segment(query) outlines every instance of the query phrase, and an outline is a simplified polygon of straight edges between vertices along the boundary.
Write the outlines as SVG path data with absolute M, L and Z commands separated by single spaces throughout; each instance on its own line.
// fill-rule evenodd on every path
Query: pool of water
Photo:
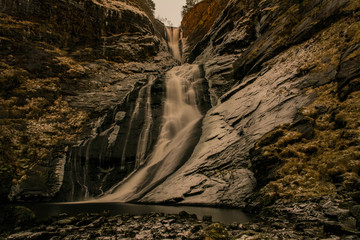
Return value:
M 100 202 L 102 203 L 30 203 L 18 204 L 29 208 L 35 213 L 38 219 L 45 219 L 49 217 L 56 216 L 62 213 L 65 213 L 72 216 L 82 213 L 100 213 L 108 210 L 110 215 L 126 214 L 137 215 L 141 215 L 151 213 L 177 214 L 182 211 L 185 211 L 190 214 L 196 214 L 197 218 L 201 220 L 205 216 L 212 216 L 213 222 L 220 222 L 226 224 L 230 224 L 234 222 L 241 223 L 246 223 L 251 218 L 239 209 L 238 209 L 203 207 L 183 206 L 173 206 L 151 205 L 147 205 L 123 203 L 118 203 L 114 202 L 108 203 Z

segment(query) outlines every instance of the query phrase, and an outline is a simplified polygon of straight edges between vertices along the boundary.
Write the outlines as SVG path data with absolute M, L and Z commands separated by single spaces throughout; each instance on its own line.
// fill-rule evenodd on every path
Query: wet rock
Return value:
M 204 234 L 205 238 L 216 239 L 222 240 L 226 240 L 230 239 L 227 230 L 221 224 L 217 223 L 210 225 L 208 228 L 204 229 Z
M 28 238 L 32 235 L 34 234 L 31 232 L 19 232 L 21 233 L 16 233 L 9 236 L 8 235 L 8 239 L 12 240 L 13 238 L 13 240 L 20 239 L 24 239 Z
M 190 231 L 191 233 L 195 233 L 201 230 L 202 229 L 203 229 L 202 225 L 196 225 L 192 227 Z
M 77 218 L 76 220 L 76 217 L 70 217 L 68 218 L 63 219 L 56 221 L 58 222 L 54 223 L 61 226 L 70 225 L 76 222 Z
M 354 192 L 349 194 L 353 199 L 355 201 L 358 203 L 360 203 L 360 192 Z
M 353 53 L 357 51 L 360 47 L 359 43 L 354 45 L 350 46 L 345 52 L 342 57 L 342 61 L 340 64 L 340 68 L 336 77 L 339 84 L 338 86 L 339 90 L 339 96 L 341 100 L 345 100 L 350 93 L 360 90 L 359 85 L 359 80 L 357 79 L 360 75 L 360 68 L 359 66 L 360 62 L 360 58 L 358 55 L 354 54 Z M 351 55 L 352 53 L 353 55 L 352 57 L 348 56 Z
M 203 219 L 201 219 L 205 222 L 212 222 L 212 216 L 203 216 Z
M 350 212 L 355 219 L 356 219 L 357 223 L 357 227 L 360 228 L 360 205 L 354 205 L 356 206 L 352 206 L 350 209 Z
M 209 84 L 212 108 L 207 113 L 203 121 L 201 138 L 189 160 L 179 170 L 140 200 L 144 202 L 169 202 L 181 204 L 211 204 L 237 206 L 244 206 L 250 195 L 255 195 L 260 188 L 278 177 L 277 168 L 284 164 L 278 156 L 258 158 L 259 154 L 251 151 L 258 140 L 271 131 L 282 125 L 289 124 L 291 130 L 300 133 L 296 143 L 314 138 L 318 122 L 314 118 L 329 114 L 329 108 L 325 102 L 317 105 L 311 117 L 299 114 L 301 110 L 317 98 L 317 91 L 335 82 L 346 81 L 345 85 L 351 86 L 349 79 L 357 80 L 358 40 L 346 44 L 345 36 L 341 32 L 341 25 L 347 18 L 342 14 L 351 12 L 348 7 L 349 0 L 332 0 L 311 2 L 289 2 L 285 5 L 280 1 L 261 1 L 244 4 L 240 1 L 230 1 L 211 29 L 189 52 L 188 61 L 202 65 Z M 313 156 L 322 150 L 316 146 L 306 146 L 301 154 Z M 323 38 L 324 34 L 329 38 L 343 43 L 342 47 L 338 47 Z M 335 126 L 342 130 L 348 124 L 339 117 Z M 273 198 L 265 197 L 258 201 L 265 205 L 273 204 Z M 336 56 L 337 61 L 332 61 L 332 56 Z M 355 184 L 350 188 L 357 189 Z M 285 146 L 278 149 L 279 153 Z M 354 7 L 355 13 L 359 9 Z
M 354 217 L 349 217 L 342 220 L 342 222 L 343 228 L 349 231 L 356 231 L 356 227 L 357 221 Z
M 275 217 L 259 218 L 252 219 L 252 222 L 240 224 L 235 223 L 228 226 L 218 223 L 212 224 L 207 221 L 201 221 L 191 218 L 183 218 L 178 215 L 148 214 L 141 216 L 118 215 L 109 217 L 103 224 L 90 227 L 76 228 L 77 220 L 71 225 L 67 225 L 61 228 L 56 228 L 56 232 L 52 230 L 46 231 L 40 230 L 47 227 L 40 225 L 28 230 L 15 233 L 7 236 L 5 234 L 5 239 L 25 239 L 45 239 L 72 239 L 76 238 L 97 239 L 111 239 L 115 238 L 126 239 L 202 239 L 206 238 L 213 239 L 275 239 L 279 238 L 294 239 L 308 238 L 311 239 L 325 239 L 327 235 L 332 237 L 341 234 L 352 236 L 356 236 L 356 232 L 353 228 L 355 219 L 351 217 L 341 222 L 329 221 L 325 221 L 322 225 L 318 225 L 312 220 L 309 221 L 304 218 L 294 217 L 296 215 L 289 215 L 290 212 L 296 212 L 300 214 L 300 209 L 304 210 L 309 207 L 303 205 L 301 208 L 299 205 L 287 206 L 283 205 L 283 210 L 280 212 L 275 212 L 281 208 L 272 208 Z M 86 219 L 95 221 L 99 218 L 83 215 L 75 216 L 80 222 Z M 58 220 L 48 220 L 47 224 L 56 225 Z M 122 222 L 119 226 L 118 222 Z
M 48 232 L 37 232 L 28 237 L 28 239 L 41 240 L 46 240 L 50 239 L 58 234 L 54 233 Z
M 335 219 L 344 219 L 349 216 L 350 216 L 349 210 L 345 209 L 342 209 L 336 206 L 332 206 L 332 207 L 327 208 L 326 207 L 324 211 L 326 216 Z
M 204 118 L 202 135 L 191 157 L 181 169 L 143 198 L 142 201 L 150 201 L 160 202 L 165 201 L 171 197 L 185 197 L 180 203 L 223 204 L 237 206 L 244 206 L 244 199 L 250 195 L 255 185 L 255 180 L 252 172 L 247 169 L 250 164 L 247 154 L 252 147 L 259 138 L 280 124 L 291 123 L 297 114 L 298 109 L 310 103 L 314 97 L 310 95 L 303 95 L 300 87 L 302 82 L 307 82 L 308 78 L 298 78 L 296 69 L 305 63 L 294 57 L 304 55 L 304 59 L 317 53 L 306 51 L 300 45 L 284 52 L 273 58 L 272 62 L 259 73 L 244 78 L 242 82 L 224 95 L 224 100 L 210 110 Z M 202 189 L 198 195 L 186 197 L 185 193 L 192 189 Z M 311 135 L 312 129 L 303 124 L 304 134 Z M 223 168 L 227 173 L 221 174 Z M 285 58 L 290 61 L 281 61 Z M 284 92 L 279 89 L 286 89 Z
M 326 234 L 330 234 L 341 235 L 348 234 L 350 233 L 346 230 L 344 228 L 340 223 L 333 221 L 328 221 L 324 223 L 324 231 Z
M 235 230 L 240 229 L 240 227 L 238 223 L 236 222 L 232 222 L 234 223 L 230 224 L 230 229 Z
M 191 215 L 185 211 L 181 211 L 180 213 L 179 211 L 179 216 L 183 218 L 187 218 Z
M 36 217 L 34 212 L 31 210 L 25 207 L 21 206 L 14 206 L 16 207 L 12 207 L 5 209 L 4 216 L 4 220 L 3 224 L 6 226 L 19 227 L 23 227 L 28 226 L 33 224 Z

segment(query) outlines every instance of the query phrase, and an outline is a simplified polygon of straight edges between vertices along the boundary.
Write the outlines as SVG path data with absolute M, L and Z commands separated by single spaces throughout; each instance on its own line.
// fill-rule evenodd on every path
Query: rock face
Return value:
M 287 194 L 294 194 L 292 200 L 308 198 L 329 194 L 336 184 L 334 180 L 316 178 L 322 185 L 321 189 L 315 189 L 315 182 L 302 182 L 297 179 L 313 179 L 306 166 L 306 161 L 314 160 L 311 168 L 319 168 L 315 164 L 323 164 L 321 159 L 331 150 L 322 151 L 305 160 L 287 175 L 283 167 L 295 157 L 312 155 L 309 144 L 314 143 L 316 149 L 321 148 L 321 141 L 329 142 L 330 136 L 318 140 L 318 130 L 324 132 L 346 127 L 353 133 L 358 132 L 358 126 L 349 119 L 335 127 L 329 123 L 329 128 L 325 128 L 319 121 L 332 114 L 330 110 L 330 101 L 326 102 L 326 98 L 336 101 L 336 92 L 342 100 L 349 96 L 353 99 L 357 99 L 358 91 L 358 54 L 359 34 L 358 25 L 360 5 L 356 1 L 336 0 L 308 2 L 302 1 L 252 1 L 234 0 L 229 2 L 206 35 L 192 49 L 188 49 L 188 61 L 203 65 L 213 106 L 208 112 L 203 120 L 202 135 L 192 155 L 186 164 L 164 182 L 144 197 L 141 201 L 148 202 L 238 206 L 245 207 L 250 197 L 265 194 L 264 198 L 260 198 L 261 204 L 269 204 L 266 199 L 273 201 Z M 344 169 L 338 174 L 349 180 L 354 187 L 359 179 L 357 167 L 350 167 L 350 162 L 342 163 Z M 349 102 L 337 105 L 346 116 L 357 116 L 358 110 L 345 109 L 353 103 Z M 317 117 L 309 118 L 307 111 L 309 105 L 317 109 Z M 291 152 L 288 146 L 298 142 L 302 153 Z M 328 176 L 332 168 L 328 165 L 315 176 Z M 280 136 L 276 136 L 277 129 L 282 126 L 287 129 Z M 346 151 L 356 154 L 358 148 L 344 147 Z M 282 186 L 271 187 L 275 180 Z M 277 148 L 271 148 L 273 142 L 278 142 Z M 345 169 L 352 174 L 341 175 Z M 260 150 L 260 146 L 270 146 Z M 345 185 L 348 180 L 341 180 Z M 354 165 L 359 166 L 356 159 Z M 295 184 L 301 185 L 299 190 Z M 196 18 L 192 21 L 202 21 Z M 355 134 L 356 140 L 360 136 Z
M 50 199 L 67 200 L 82 199 L 88 195 L 97 195 L 114 184 L 133 168 L 137 141 L 135 137 L 141 134 L 141 127 L 145 121 L 144 111 L 148 97 L 152 96 L 150 104 L 154 118 L 145 154 L 150 150 L 157 133 L 156 125 L 162 110 L 161 104 L 163 90 L 162 75 L 166 70 L 177 64 L 170 55 L 164 41 L 165 29 L 153 16 L 145 14 L 138 1 L 77 1 L 12 1 L 0 0 L 1 42 L 1 107 L 0 111 L 1 129 L 1 199 L 5 200 L 9 196 L 13 200 L 38 200 Z M 125 139 L 127 139 L 128 150 L 123 154 Z M 86 183 L 95 186 L 88 190 Z M 108 185 L 104 184 L 104 178 L 109 180 Z M 135 114 L 135 107 L 139 113 Z
M 181 27 L 183 30 L 183 38 L 187 39 L 186 43 L 191 50 L 197 42 L 198 43 L 210 29 L 217 18 L 221 13 L 227 4 L 227 1 L 223 0 L 203 0 L 194 6 L 188 13 L 184 15 L 181 23 Z M 211 12 L 211 14 L 208 13 Z
M 198 6 L 209 11 L 202 14 L 194 13 L 185 19 L 183 32 L 200 32 L 201 40 L 188 36 L 189 45 L 184 49 L 186 62 L 199 65 L 206 83 L 203 100 L 201 135 L 185 163 L 171 175 L 142 192 L 137 201 L 148 203 L 192 204 L 239 207 L 268 216 L 270 212 L 278 212 L 277 220 L 282 214 L 304 220 L 293 226 L 296 231 L 305 229 L 319 216 L 316 228 L 330 234 L 355 234 L 359 225 L 358 208 L 360 183 L 359 170 L 359 101 L 360 6 L 358 0 L 332 0 L 304 1 L 266 0 L 260 1 L 232 0 L 225 3 L 221 1 L 204 1 Z M 166 43 L 161 39 L 165 29 L 157 27 L 158 23 L 133 6 L 120 1 L 58 1 L 48 13 L 38 1 L 1 1 L 1 29 L 5 36 L 1 38 L 2 69 L 1 116 L 2 125 L 1 148 L 5 168 L 1 168 L 4 195 L 12 185 L 11 200 L 38 199 L 79 200 L 101 195 L 118 183 L 148 158 L 156 142 L 159 132 L 164 99 L 164 73 L 179 62 L 168 55 Z M 220 8 L 218 19 L 208 16 L 213 8 Z M 197 29 L 203 20 L 214 22 L 204 29 Z M 277 227 L 283 230 L 287 220 L 282 219 Z M 70 24 L 78 20 L 82 31 Z M 211 108 L 206 107 L 210 95 Z M 61 17 L 68 12 L 66 20 Z

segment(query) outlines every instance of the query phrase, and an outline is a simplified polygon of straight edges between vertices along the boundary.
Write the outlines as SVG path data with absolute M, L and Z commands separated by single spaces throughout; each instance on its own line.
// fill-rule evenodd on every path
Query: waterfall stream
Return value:
M 182 62 L 181 51 L 180 46 L 182 33 L 180 29 L 181 28 L 171 27 L 166 27 L 167 36 L 168 40 L 168 45 L 170 49 L 169 49 L 172 54 L 174 58 L 181 62 Z
M 150 121 L 145 121 L 142 132 L 140 135 L 137 151 L 136 168 L 130 175 L 114 187 L 105 195 L 97 200 L 109 202 L 112 201 L 124 202 L 135 201 L 143 196 L 163 181 L 183 164 L 191 154 L 192 150 L 198 139 L 199 123 L 203 117 L 198 108 L 198 103 L 196 91 L 196 87 L 202 80 L 200 69 L 198 65 L 192 64 L 185 64 L 180 66 L 175 67 L 166 73 L 165 79 L 166 93 L 160 133 L 156 144 L 151 154 L 145 160 L 143 157 L 144 148 L 147 145 L 142 142 L 148 138 Z M 169 41 L 168 44 L 173 55 L 177 59 L 181 61 L 179 42 L 180 30 L 177 28 L 167 28 Z M 151 118 L 150 98 L 147 100 L 146 115 Z M 151 91 L 150 86 L 146 91 Z M 146 95 L 150 96 L 150 92 Z
M 111 190 L 111 194 L 106 195 L 99 199 L 102 201 L 113 201 L 126 202 L 135 200 L 140 198 L 180 167 L 189 155 L 193 145 L 197 138 L 194 134 L 197 130 L 197 126 L 202 117 L 197 105 L 196 92 L 194 87 L 199 79 L 201 81 L 199 66 L 186 64 L 181 66 L 175 67 L 166 74 L 166 99 L 164 105 L 164 111 L 162 119 L 161 131 L 153 151 L 147 160 L 136 170 Z

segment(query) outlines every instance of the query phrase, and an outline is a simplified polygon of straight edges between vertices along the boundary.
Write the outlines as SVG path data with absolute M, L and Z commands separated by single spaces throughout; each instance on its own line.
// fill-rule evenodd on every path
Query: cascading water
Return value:
M 143 162 L 147 152 L 149 145 L 149 141 L 150 131 L 152 123 L 151 97 L 151 88 L 153 84 L 155 79 L 152 77 L 150 77 L 147 84 L 140 89 L 139 92 L 132 115 L 130 119 L 129 128 L 126 136 L 121 158 L 121 169 L 125 169 L 126 156 L 129 138 L 131 137 L 132 129 L 135 119 L 139 116 L 140 106 L 144 97 L 145 99 L 145 109 L 144 124 L 140 134 L 137 146 L 136 160 L 135 165 L 135 169 L 139 166 L 141 162 Z
M 181 29 L 176 27 L 166 27 L 168 41 L 168 45 L 172 54 L 174 58 L 181 62 L 182 62 L 181 51 L 180 47 L 182 35 Z
M 197 106 L 199 105 L 203 106 L 205 100 L 203 94 L 196 94 L 203 91 L 203 74 L 199 65 L 184 64 L 180 66 L 175 67 L 166 73 L 165 77 L 166 97 L 163 103 L 163 110 L 161 119 L 160 132 L 156 132 L 157 115 L 153 104 L 152 93 L 152 89 L 155 79 L 149 78 L 148 83 L 139 90 L 132 113 L 129 117 L 128 130 L 123 138 L 123 144 L 118 148 L 121 148 L 121 171 L 125 167 L 125 163 L 129 160 L 135 161 L 133 171 L 124 179 L 114 186 L 99 198 L 91 201 L 102 202 L 126 202 L 138 200 L 163 181 L 183 165 L 186 160 L 190 157 L 194 147 L 198 141 L 201 131 L 200 126 L 202 115 Z M 181 33 L 180 28 L 167 28 L 169 50 L 175 58 L 181 62 L 181 50 L 180 52 Z M 136 155 L 135 159 L 129 158 L 127 153 L 136 150 Z M 155 145 L 151 144 L 152 134 L 158 135 L 157 140 Z M 139 127 L 138 119 L 139 117 L 144 119 Z M 134 136 L 132 129 L 136 129 L 139 134 Z M 137 144 L 134 150 L 135 141 Z M 130 140 L 132 144 L 130 147 Z
M 125 202 L 135 200 L 140 198 L 180 167 L 192 151 L 192 147 L 196 143 L 197 139 L 196 133 L 198 130 L 197 126 L 202 117 L 197 105 L 195 86 L 197 81 L 201 81 L 199 65 L 185 65 L 176 67 L 169 71 L 166 76 L 166 99 L 164 105 L 164 111 L 160 135 L 152 153 L 144 164 L 141 166 L 128 177 L 111 190 L 111 194 L 106 195 L 99 199 L 102 201 L 116 201 Z

